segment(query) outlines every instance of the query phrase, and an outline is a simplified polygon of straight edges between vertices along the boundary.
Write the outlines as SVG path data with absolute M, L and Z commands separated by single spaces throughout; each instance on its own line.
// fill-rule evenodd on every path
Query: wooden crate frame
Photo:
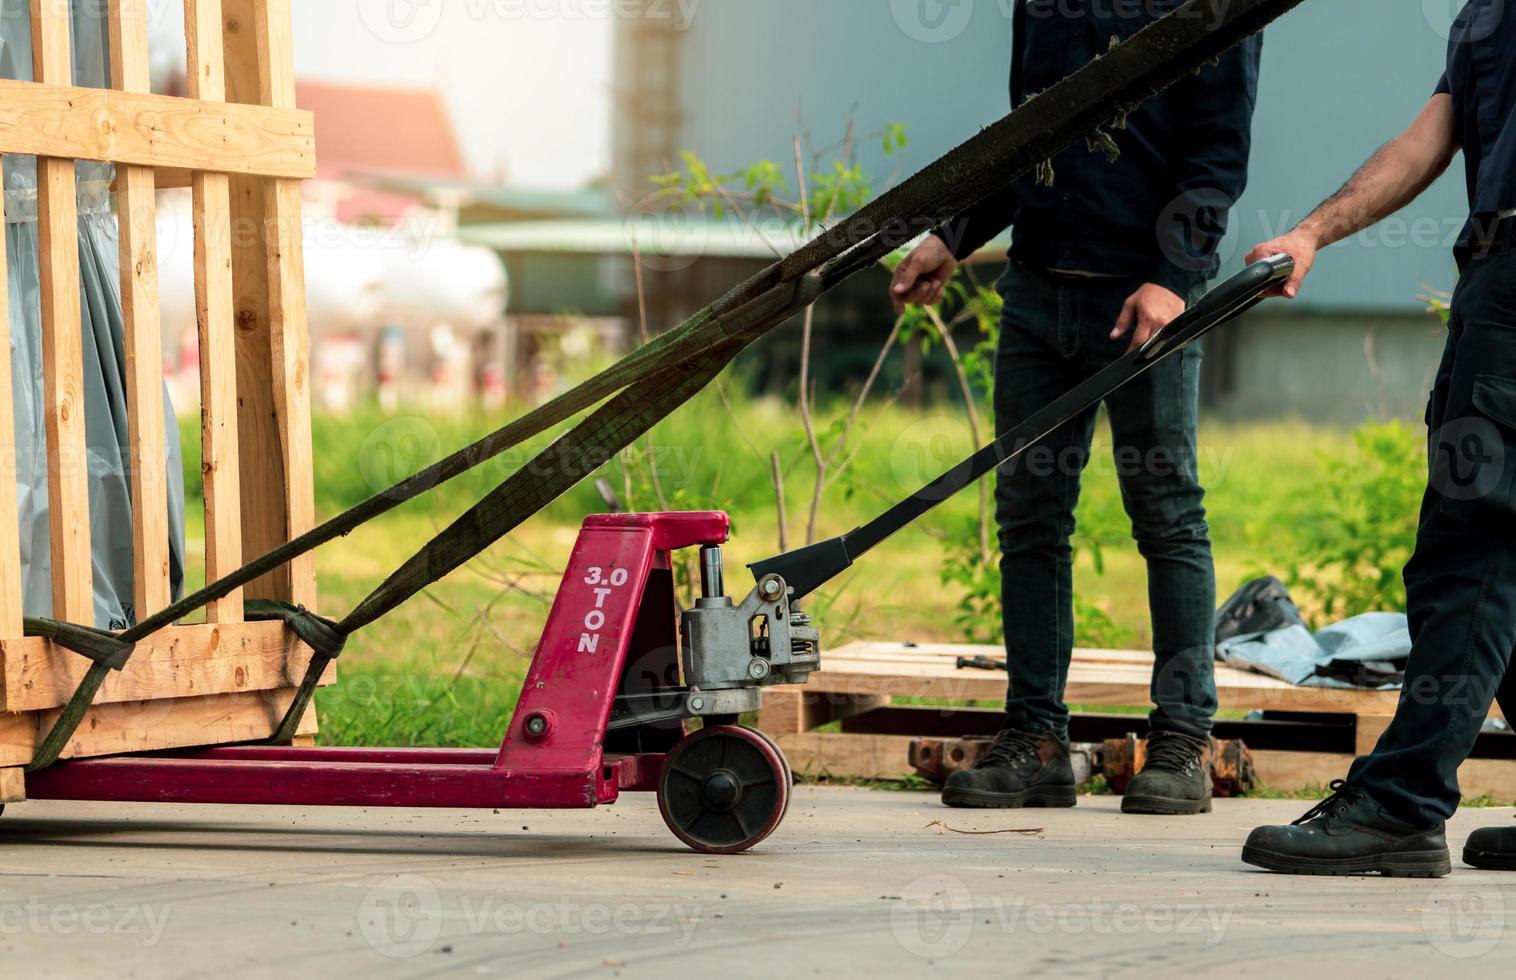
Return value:
M 156 189 L 189 186 L 193 197 L 195 291 L 200 350 L 207 581 L 215 579 L 314 525 L 300 181 L 315 176 L 314 120 L 295 105 L 290 0 L 185 0 L 188 99 L 150 94 L 147 0 L 109 0 L 111 89 L 72 86 L 70 0 L 31 0 L 34 82 L 0 80 L 0 153 L 37 155 L 44 399 L 48 456 L 54 616 L 73 623 L 94 623 L 86 468 L 62 464 L 85 458 L 75 159 L 114 163 L 127 379 L 136 613 L 142 618 L 170 604 L 156 228 Z M 283 623 L 243 622 L 243 598 L 275 599 L 316 607 L 314 560 L 307 555 L 207 607 L 207 624 L 168 628 L 139 643 L 127 669 L 112 676 L 63 753 L 64 758 L 248 740 L 272 735 L 312 654 Z M 84 659 L 41 639 L 23 637 L 16 485 L 0 479 L 0 803 L 20 793 L 20 774 L 88 665 Z M 8 343 L 0 343 L 0 445 L 15 445 Z M 314 710 L 303 718 L 301 734 L 315 733 Z M 0 288 L 0 324 L 8 329 L 5 291 Z M 0 246 L 0 284 L 7 259 Z
M 812 676 L 806 686 L 767 689 L 757 725 L 780 744 L 797 773 L 855 779 L 898 779 L 914 774 L 907 755 L 912 738 L 929 733 L 903 730 L 911 723 L 858 725 L 873 732 L 818 731 L 832 722 L 847 722 L 891 706 L 894 697 L 926 698 L 1003 704 L 1007 676 L 999 672 L 955 669 L 957 657 L 1005 657 L 1000 647 L 938 643 L 914 645 L 865 641 L 823 653 L 823 669 Z M 1400 692 L 1300 687 L 1266 676 L 1217 664 L 1215 674 L 1220 706 L 1225 709 L 1260 710 L 1351 717 L 1355 754 L 1371 752 L 1394 713 Z M 1143 651 L 1075 650 L 1065 691 L 1065 702 L 1079 705 L 1148 706 L 1153 655 Z M 1274 789 L 1293 790 L 1321 786 L 1345 775 L 1354 755 L 1332 751 L 1254 750 L 1253 754 L 1260 781 Z M 1471 758 L 1459 770 L 1463 792 L 1508 800 L 1516 796 L 1516 760 Z M 1133 715 L 1133 728 L 1142 730 L 1146 719 Z

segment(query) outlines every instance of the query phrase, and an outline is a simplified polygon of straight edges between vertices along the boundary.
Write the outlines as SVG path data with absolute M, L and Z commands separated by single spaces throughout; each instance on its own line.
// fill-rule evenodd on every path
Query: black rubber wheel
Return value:
M 782 750 L 774 739 L 763 732 L 754 729 L 749 731 L 762 738 L 768 743 L 783 765 L 784 769 L 784 781 L 786 786 L 790 788 L 790 792 L 787 796 L 785 807 L 786 816 L 793 793 L 793 788 L 797 783 L 787 759 Z
M 679 742 L 667 756 L 657 796 L 661 813 L 670 830 L 684 843 L 701 853 L 730 854 L 747 850 L 769 836 L 782 820 L 789 805 L 791 772 L 783 756 L 766 736 L 742 727 L 718 726 L 700 729 Z

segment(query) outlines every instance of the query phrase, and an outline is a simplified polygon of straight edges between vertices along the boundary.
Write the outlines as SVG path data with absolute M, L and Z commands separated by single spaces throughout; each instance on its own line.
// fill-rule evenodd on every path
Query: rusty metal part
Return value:
M 981 760 L 994 740 L 991 736 L 976 736 L 958 739 L 923 738 L 913 739 L 909 746 L 909 762 L 921 777 L 940 785 L 954 772 L 972 768 Z M 1070 750 L 1070 759 L 1076 783 L 1085 783 L 1100 770 L 1099 754 L 1101 747 L 1098 743 L 1073 743 Z
M 1250 750 L 1241 739 L 1223 741 L 1212 738 L 1209 756 L 1214 796 L 1229 797 L 1245 794 L 1256 787 L 1256 775 Z M 1108 786 L 1118 794 L 1123 793 L 1128 783 L 1144 766 L 1146 759 L 1146 740 L 1129 733 L 1124 739 L 1109 739 L 1104 742 L 1102 754 L 1102 772 Z
M 1121 794 L 1146 761 L 1146 740 L 1131 734 L 1122 739 L 1109 739 L 1101 743 L 1075 743 L 1071 745 L 1071 759 L 1077 783 L 1085 783 L 1095 774 L 1101 774 L 1112 791 Z M 958 739 L 922 738 L 912 740 L 909 747 L 909 763 L 919 776 L 940 785 L 954 772 L 971 768 L 981 760 L 993 741 L 991 736 L 976 736 Z M 1257 780 L 1251 752 L 1241 739 L 1219 740 L 1212 738 L 1210 764 L 1214 796 L 1229 797 L 1245 794 L 1255 788 Z

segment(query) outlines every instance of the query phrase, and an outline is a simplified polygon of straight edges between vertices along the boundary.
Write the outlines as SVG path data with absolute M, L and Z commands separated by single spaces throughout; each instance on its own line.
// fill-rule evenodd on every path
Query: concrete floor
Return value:
M 0 822 L 0 975 L 16 977 L 598 976 L 722 978 L 791 976 L 1056 974 L 1060 976 L 1242 974 L 1359 976 L 1510 973 L 1516 941 L 1516 876 L 1458 868 L 1441 882 L 1286 877 L 1251 871 L 1238 862 L 1238 848 L 1249 827 L 1296 818 L 1304 803 L 1220 800 L 1212 815 L 1186 818 L 1124 818 L 1114 797 L 1083 799 L 1074 811 L 948 811 L 928 795 L 801 787 L 784 826 L 753 853 L 718 859 L 677 846 L 645 795 L 593 812 L 380 811 L 32 803 L 12 806 Z M 1455 849 L 1476 826 L 1509 823 L 1511 810 L 1469 810 L 1450 829 Z M 940 820 L 959 830 L 1046 828 L 1036 835 L 960 835 L 927 825 Z

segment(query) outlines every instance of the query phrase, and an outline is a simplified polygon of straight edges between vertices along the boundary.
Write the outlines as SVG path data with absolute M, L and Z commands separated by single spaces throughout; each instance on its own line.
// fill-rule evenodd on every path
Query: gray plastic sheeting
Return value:
M 89 503 L 96 627 L 120 629 L 134 623 L 132 522 L 125 382 L 124 330 L 119 289 L 118 233 L 108 195 L 114 169 L 108 164 L 81 161 L 78 165 L 79 245 Z M 4 205 L 16 437 L 15 476 L 18 486 L 25 616 L 46 618 L 52 614 L 39 271 L 35 159 L 8 155 L 4 160 Z M 109 68 L 105 3 L 75 3 L 73 17 L 74 81 L 79 86 L 105 87 Z M 176 598 L 182 594 L 185 545 L 183 470 L 178 428 L 165 390 L 166 491 L 169 516 L 171 585 Z M 29 4 L 16 0 L 0 0 L 0 78 L 32 80 Z

